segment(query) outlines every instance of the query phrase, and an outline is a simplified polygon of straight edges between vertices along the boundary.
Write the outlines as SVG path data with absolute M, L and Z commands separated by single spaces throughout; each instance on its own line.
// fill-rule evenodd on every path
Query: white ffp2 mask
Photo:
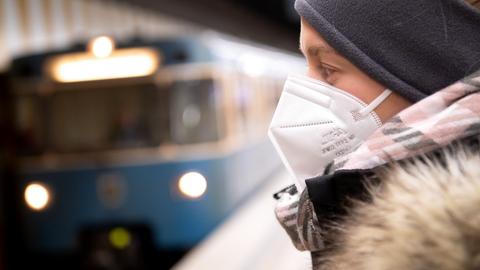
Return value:
M 383 123 L 373 110 L 390 95 L 391 91 L 387 89 L 368 105 L 351 94 L 323 82 L 304 76 L 292 75 L 288 77 L 269 129 L 269 136 L 287 169 L 295 179 L 297 188 L 302 191 L 305 187 L 305 180 L 322 174 L 326 166 L 336 158 L 343 156 L 351 152 Z

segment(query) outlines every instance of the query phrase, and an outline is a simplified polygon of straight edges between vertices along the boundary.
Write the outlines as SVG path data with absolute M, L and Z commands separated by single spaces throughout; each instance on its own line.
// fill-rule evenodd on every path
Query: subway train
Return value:
M 13 102 L 15 139 L 19 157 L 17 195 L 22 203 L 19 209 L 20 225 L 27 251 L 40 261 L 63 256 L 79 260 L 75 267 L 83 269 L 141 269 L 156 262 L 162 267 L 172 261 L 173 254 L 182 254 L 200 241 L 244 201 L 280 167 L 280 161 L 266 136 L 268 126 L 281 92 L 287 73 L 301 71 L 306 65 L 298 55 L 260 46 L 212 32 L 185 37 L 174 37 L 152 40 L 137 38 L 116 43 L 110 36 L 100 36 L 85 44 L 78 44 L 67 49 L 27 55 L 14 59 L 9 72 L 9 84 Z

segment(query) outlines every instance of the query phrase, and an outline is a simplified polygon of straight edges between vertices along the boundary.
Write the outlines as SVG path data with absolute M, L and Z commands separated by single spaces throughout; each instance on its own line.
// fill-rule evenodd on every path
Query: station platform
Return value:
M 294 248 L 287 235 L 276 220 L 273 209 L 275 203 L 272 194 L 291 183 L 288 174 L 282 171 L 263 187 L 249 200 L 211 234 L 171 269 L 176 270 L 194 270 L 205 269 L 218 270 L 302 270 L 311 268 L 310 256 L 309 252 L 300 252 Z

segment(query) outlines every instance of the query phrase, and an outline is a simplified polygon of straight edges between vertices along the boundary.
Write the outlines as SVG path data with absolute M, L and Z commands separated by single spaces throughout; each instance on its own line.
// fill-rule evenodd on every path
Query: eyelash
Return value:
M 336 70 L 329 67 L 327 67 L 323 65 L 321 65 L 317 66 L 317 68 L 320 73 L 320 74 L 324 80 L 325 79 L 328 83 L 330 77 L 336 72 Z

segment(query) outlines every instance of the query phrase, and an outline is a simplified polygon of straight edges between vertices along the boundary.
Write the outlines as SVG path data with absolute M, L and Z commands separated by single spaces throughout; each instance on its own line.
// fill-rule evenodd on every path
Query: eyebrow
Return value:
M 317 56 L 321 53 L 328 53 L 337 54 L 337 52 L 333 49 L 329 47 L 322 45 L 315 45 L 317 46 L 312 46 L 308 48 L 306 54 L 303 50 L 301 46 L 299 47 L 300 51 L 305 55 Z

